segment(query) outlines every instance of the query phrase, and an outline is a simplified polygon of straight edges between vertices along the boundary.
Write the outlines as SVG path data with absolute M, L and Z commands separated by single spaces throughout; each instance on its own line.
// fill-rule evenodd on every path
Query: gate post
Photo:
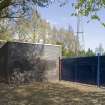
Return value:
M 61 69 L 62 65 L 62 60 L 59 56 L 59 80 L 61 80 L 61 74 L 62 76 L 61 72 L 62 73 L 61 71 L 62 67 Z
M 100 55 L 99 52 L 97 57 L 98 57 L 97 61 L 98 59 L 97 66 L 97 86 L 100 87 Z

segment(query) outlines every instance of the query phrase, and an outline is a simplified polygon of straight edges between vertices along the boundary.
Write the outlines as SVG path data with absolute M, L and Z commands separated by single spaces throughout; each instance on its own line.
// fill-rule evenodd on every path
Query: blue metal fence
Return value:
M 66 58 L 61 60 L 61 79 L 64 80 L 68 81 L 77 82 L 88 84 L 92 84 L 94 85 L 101 86 L 99 85 L 105 86 L 105 56 L 101 56 L 97 55 L 99 56 L 88 57 L 84 57 L 72 58 Z

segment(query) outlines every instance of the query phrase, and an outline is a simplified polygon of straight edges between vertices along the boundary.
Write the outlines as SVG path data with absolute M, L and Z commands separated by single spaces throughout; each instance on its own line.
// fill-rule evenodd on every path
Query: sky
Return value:
M 72 6 L 71 7 L 71 3 L 74 1 L 72 0 L 71 1 L 71 2 L 66 4 L 65 6 L 61 7 L 60 7 L 58 3 L 54 3 L 49 6 L 50 7 L 44 8 L 38 8 L 38 10 L 43 19 L 45 19 L 53 25 L 57 27 L 61 27 L 66 28 L 70 25 L 73 29 L 75 33 L 76 32 L 77 22 L 77 18 L 73 16 L 71 16 L 71 12 L 72 14 L 74 10 Z M 80 28 L 82 27 L 82 29 L 84 33 L 84 47 L 86 51 L 89 47 L 90 48 L 95 51 L 95 48 L 99 46 L 99 44 L 103 44 L 102 45 L 105 50 L 105 27 L 104 27 L 97 21 L 93 21 L 93 20 L 88 23 L 86 22 L 90 19 L 86 17 L 82 17 L 81 19 L 81 23 Z M 99 13 L 99 15 L 105 22 L 104 18 L 105 20 L 105 11 L 103 10 L 102 9 Z

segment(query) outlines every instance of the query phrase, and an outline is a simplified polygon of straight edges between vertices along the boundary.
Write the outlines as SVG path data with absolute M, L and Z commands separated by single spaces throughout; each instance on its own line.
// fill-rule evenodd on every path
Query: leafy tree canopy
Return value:
M 90 16 L 92 20 L 93 19 L 98 20 L 105 28 L 105 24 L 102 20 L 98 14 L 99 11 L 103 9 L 105 9 L 105 0 L 77 0 L 77 2 L 74 6 L 77 11 L 78 9 L 78 13 L 83 16 Z M 77 15 L 77 13 L 74 13 L 74 15 Z
M 0 18 L 11 18 L 16 17 L 14 18 L 21 16 L 19 15 L 24 15 L 28 13 L 29 13 L 29 12 L 32 8 L 34 6 L 46 7 L 51 1 L 52 0 L 0 0 Z

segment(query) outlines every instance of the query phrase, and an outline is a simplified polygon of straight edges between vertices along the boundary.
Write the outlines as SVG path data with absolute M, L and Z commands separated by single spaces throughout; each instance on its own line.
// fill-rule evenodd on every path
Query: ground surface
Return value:
M 95 86 L 90 86 L 78 84 L 66 82 L 61 81 L 63 82 L 55 83 L 39 83 L 37 82 L 29 85 L 25 85 L 14 88 L 11 88 L 6 85 L 2 84 L 0 84 L 0 105 L 105 105 L 105 90 L 103 89 L 96 88 Z

